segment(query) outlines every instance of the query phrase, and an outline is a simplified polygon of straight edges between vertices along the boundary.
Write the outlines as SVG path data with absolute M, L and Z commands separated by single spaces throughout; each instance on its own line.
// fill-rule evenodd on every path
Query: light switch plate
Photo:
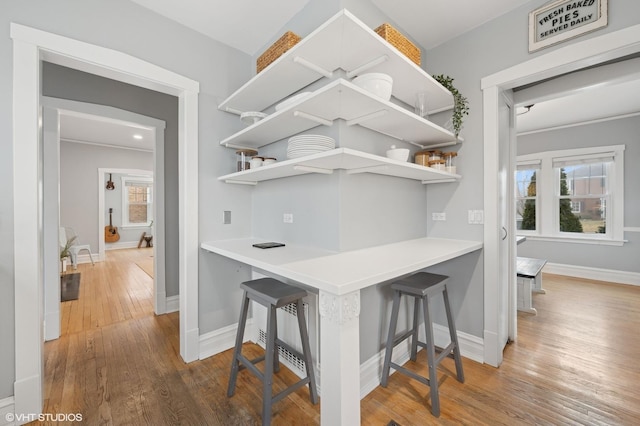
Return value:
M 231 211 L 223 211 L 223 224 L 231 224 Z
M 436 212 L 432 213 L 432 220 L 435 221 L 446 221 L 446 213 L 442 212 L 434 213 Z
M 283 222 L 286 223 L 293 223 L 293 214 L 289 213 L 284 213 L 283 216 Z

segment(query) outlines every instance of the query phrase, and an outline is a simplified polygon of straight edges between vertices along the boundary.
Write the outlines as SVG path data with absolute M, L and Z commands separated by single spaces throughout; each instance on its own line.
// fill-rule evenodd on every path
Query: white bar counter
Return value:
M 434 238 L 421 238 L 357 250 L 338 252 L 296 245 L 266 249 L 254 248 L 253 244 L 267 241 L 249 238 L 206 242 L 200 244 L 203 249 L 300 283 L 319 292 L 320 331 L 320 345 L 322 397 L 321 404 L 321 425 L 360 425 L 360 386 L 359 333 L 360 293 L 361 289 L 413 273 L 425 268 L 453 259 L 482 248 L 482 242 Z

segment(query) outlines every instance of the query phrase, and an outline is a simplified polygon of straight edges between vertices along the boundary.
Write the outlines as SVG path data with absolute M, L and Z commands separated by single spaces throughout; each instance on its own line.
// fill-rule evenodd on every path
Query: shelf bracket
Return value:
M 237 109 L 230 107 L 226 107 L 225 106 L 224 111 L 227 112 L 238 115 L 239 116 L 244 112 Z
M 377 118 L 387 114 L 389 112 L 385 109 L 384 109 L 366 115 L 349 120 L 345 121 L 347 126 L 351 126 L 359 124 L 362 122 Z
M 425 180 L 424 181 L 423 179 L 422 184 L 426 184 L 443 183 L 450 183 L 455 182 L 458 180 L 451 178 L 447 178 L 443 179 Z
M 388 166 L 386 165 L 376 165 L 378 166 L 373 166 L 365 167 L 354 169 L 347 170 L 346 174 L 374 173 L 382 172 L 388 170 Z
M 312 173 L 327 174 L 331 174 L 333 173 L 333 169 L 327 169 L 309 166 L 301 165 L 295 165 L 293 168 L 294 170 L 308 172 Z
M 249 147 L 237 145 L 229 143 L 225 143 L 224 146 L 228 148 L 237 149 L 251 149 L 255 150 L 257 148 L 253 147 Z
M 379 57 L 354 69 L 346 73 L 347 78 L 352 78 L 367 70 L 388 60 L 389 59 L 388 55 L 383 55 Z
M 333 121 L 322 118 L 315 115 L 310 114 L 300 111 L 296 110 L 293 114 L 295 118 L 296 117 L 304 118 L 329 127 L 333 125 Z
M 295 56 L 293 60 L 294 63 L 297 63 L 323 76 L 328 78 L 332 78 L 334 72 L 325 70 L 324 68 L 320 67 L 313 63 L 299 56 Z
M 242 181 L 230 179 L 228 179 L 224 181 L 226 182 L 224 183 L 232 184 L 245 185 L 256 186 L 257 184 L 257 182 L 247 181 Z

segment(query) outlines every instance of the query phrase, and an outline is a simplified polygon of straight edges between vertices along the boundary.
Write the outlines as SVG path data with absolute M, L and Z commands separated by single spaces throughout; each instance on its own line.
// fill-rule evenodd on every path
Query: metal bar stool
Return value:
M 436 368 L 444 358 L 453 354 L 458 381 L 464 383 L 464 376 L 458 341 L 453 317 L 451 313 L 446 286 L 449 277 L 430 273 L 421 272 L 393 283 L 390 287 L 394 290 L 392 312 L 387 342 L 381 382 L 382 387 L 387 387 L 390 367 L 423 383 L 430 386 L 432 413 L 435 417 L 439 417 L 440 410 L 437 375 Z M 418 345 L 427 350 L 429 378 L 421 376 L 406 368 L 391 361 L 393 347 L 412 336 L 410 359 L 415 362 Z M 451 343 L 436 356 L 432 319 L 429 307 L 431 298 L 439 293 L 443 295 Z M 414 304 L 413 327 L 401 336 L 395 337 L 400 301 L 403 294 L 414 298 Z M 426 342 L 419 342 L 418 337 L 418 324 L 420 300 L 423 306 Z
M 263 382 L 263 396 L 262 425 L 269 425 L 271 420 L 272 405 L 306 384 L 309 384 L 311 403 L 316 404 L 318 399 L 307 330 L 304 315 L 302 300 L 308 293 L 304 290 L 281 282 L 270 277 L 245 282 L 240 285 L 244 292 L 235 346 L 227 395 L 230 397 L 234 394 L 237 376 L 240 369 L 245 366 Z M 241 352 L 250 299 L 268 308 L 266 347 L 265 354 L 252 360 L 247 359 Z M 273 372 L 279 372 L 279 364 L 278 349 L 280 345 L 304 360 L 307 376 L 274 396 L 272 392 Z M 277 322 L 276 309 L 291 303 L 296 303 L 298 322 L 303 350 L 303 355 L 288 344 L 277 337 Z M 254 365 L 265 360 L 264 374 Z

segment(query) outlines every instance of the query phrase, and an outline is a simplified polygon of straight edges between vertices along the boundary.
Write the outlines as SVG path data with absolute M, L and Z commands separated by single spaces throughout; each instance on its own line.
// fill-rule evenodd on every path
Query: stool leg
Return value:
M 386 387 L 388 381 L 390 366 L 394 344 L 399 308 L 401 293 L 394 289 L 392 311 L 386 346 L 385 357 L 384 361 L 381 382 L 381 386 Z
M 318 400 L 313 362 L 310 349 L 308 332 L 307 331 L 303 303 L 299 299 L 296 303 L 298 324 L 302 343 L 304 360 L 307 376 L 309 380 L 310 399 L 313 404 L 317 404 Z
M 418 330 L 419 330 L 418 326 L 418 322 L 420 307 L 420 299 L 416 297 L 414 300 L 414 304 L 413 327 L 413 331 L 410 356 L 411 361 L 416 361 L 417 353 L 417 344 L 419 339 Z
M 277 316 L 277 307 L 276 309 L 276 316 L 274 322 L 274 358 L 273 356 L 274 364 L 274 372 L 277 372 L 276 373 L 280 371 L 279 354 L 279 346 L 277 342 L 278 337 Z
M 235 346 L 233 355 L 232 364 L 229 383 L 228 386 L 227 396 L 229 397 L 233 396 L 235 390 L 235 386 L 239 368 L 239 356 L 241 352 L 248 311 L 249 301 L 246 290 L 243 295 L 243 301 L 241 307 L 240 317 L 239 320 Z
M 429 381 L 431 397 L 432 413 L 435 417 L 439 417 L 440 413 L 439 397 L 437 375 L 435 359 L 436 359 L 435 352 L 435 346 L 433 332 L 433 325 L 429 308 L 429 298 L 424 296 L 423 300 L 424 320 L 425 328 L 428 363 L 429 377 Z
M 456 369 L 457 377 L 458 381 L 464 384 L 464 375 L 462 363 L 456 329 L 453 316 L 451 312 L 447 290 L 445 285 L 443 292 L 443 295 L 450 336 L 451 340 L 454 344 L 453 351 Z
M 264 377 L 263 384 L 263 399 L 262 422 L 263 425 L 269 425 L 271 420 L 272 406 L 272 388 L 273 380 L 274 358 L 275 337 L 276 318 L 276 307 L 272 304 L 269 309 L 269 313 L 267 327 L 267 334 Z

